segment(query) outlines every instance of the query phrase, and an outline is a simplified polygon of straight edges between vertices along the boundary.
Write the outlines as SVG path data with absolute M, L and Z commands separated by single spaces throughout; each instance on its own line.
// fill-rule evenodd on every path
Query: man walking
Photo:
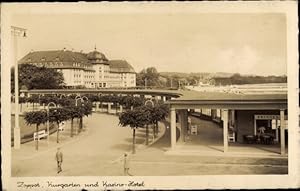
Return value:
M 124 175 L 126 176 L 127 175 L 132 176 L 129 172 L 129 159 L 127 153 L 125 153 L 124 156 Z
M 61 166 L 63 161 L 63 154 L 60 150 L 60 148 L 57 148 L 56 157 L 57 165 L 58 169 L 57 173 L 60 173 L 62 170 Z

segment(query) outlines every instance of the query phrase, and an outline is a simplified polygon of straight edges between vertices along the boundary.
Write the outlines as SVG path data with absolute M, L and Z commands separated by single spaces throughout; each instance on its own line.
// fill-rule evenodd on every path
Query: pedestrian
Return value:
M 56 154 L 57 168 L 57 173 L 60 173 L 62 171 L 62 167 L 60 166 L 62 166 L 63 158 L 63 154 L 58 146 Z
M 130 167 L 129 162 L 129 158 L 126 152 L 124 155 L 124 162 L 123 160 L 124 164 L 124 175 L 126 176 L 127 175 L 132 176 L 129 172 L 129 165 Z

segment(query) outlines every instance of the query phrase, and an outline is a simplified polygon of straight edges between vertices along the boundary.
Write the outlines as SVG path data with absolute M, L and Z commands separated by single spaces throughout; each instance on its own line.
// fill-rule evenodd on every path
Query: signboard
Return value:
M 280 115 L 254 115 L 255 119 L 260 120 L 270 120 L 275 119 L 279 120 L 280 119 Z

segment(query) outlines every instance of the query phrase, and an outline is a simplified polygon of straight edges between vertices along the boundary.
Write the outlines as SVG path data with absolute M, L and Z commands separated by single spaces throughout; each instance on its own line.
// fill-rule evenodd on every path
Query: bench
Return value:
M 192 125 L 191 128 L 191 135 L 197 135 L 197 126 L 196 125 Z
M 235 132 L 231 132 L 233 133 L 229 133 L 228 136 L 228 141 L 231 142 L 235 142 Z
M 42 131 L 34 132 L 33 136 L 34 138 L 34 140 L 44 138 L 42 137 L 47 137 L 48 135 L 46 132 L 46 130 L 40 130 Z

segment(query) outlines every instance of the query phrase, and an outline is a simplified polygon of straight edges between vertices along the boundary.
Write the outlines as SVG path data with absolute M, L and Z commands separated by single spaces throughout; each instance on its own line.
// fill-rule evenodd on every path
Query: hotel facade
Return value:
M 81 52 L 76 52 L 64 49 L 63 50 L 41 51 L 33 51 L 29 53 L 20 60 L 18 64 L 31 64 L 40 67 L 54 68 L 55 69 L 63 74 L 65 84 L 69 87 L 103 88 L 131 87 L 136 87 L 136 74 L 134 68 L 125 60 L 111 60 L 107 59 L 103 53 L 99 52 L 95 49 L 95 50 L 86 54 Z

